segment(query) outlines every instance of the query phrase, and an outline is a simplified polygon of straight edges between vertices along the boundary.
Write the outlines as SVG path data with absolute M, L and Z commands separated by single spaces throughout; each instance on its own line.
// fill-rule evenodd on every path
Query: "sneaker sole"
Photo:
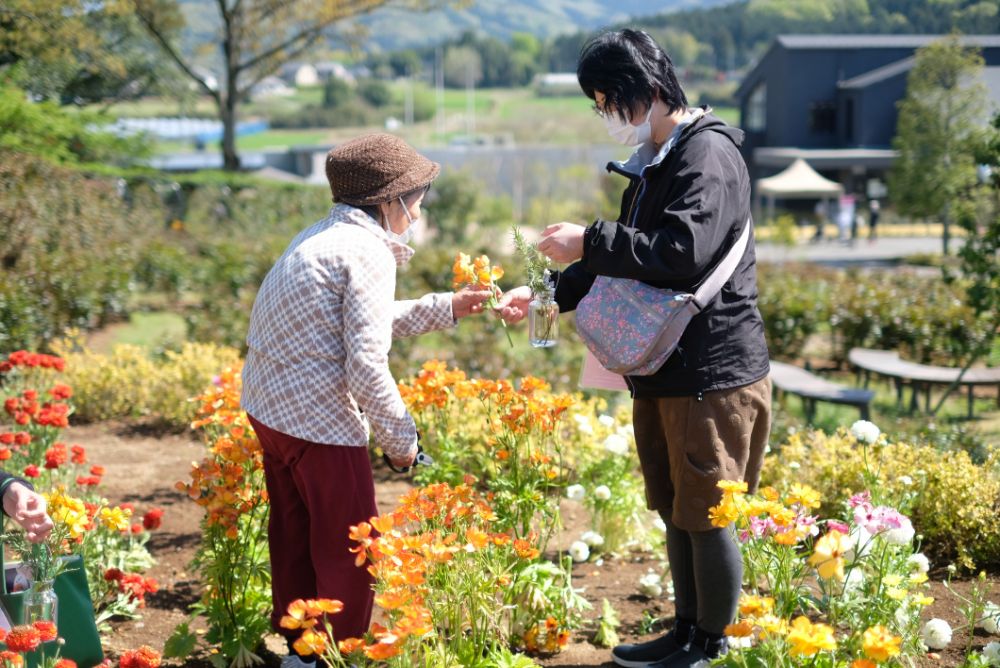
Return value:
M 616 656 L 612 653 L 612 660 L 615 664 L 624 668 L 646 668 L 654 662 L 638 661 L 630 661 Z

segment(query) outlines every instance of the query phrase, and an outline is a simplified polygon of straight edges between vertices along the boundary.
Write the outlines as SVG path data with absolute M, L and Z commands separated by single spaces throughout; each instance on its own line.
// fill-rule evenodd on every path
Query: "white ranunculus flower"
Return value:
M 988 633 L 992 635 L 997 635 L 1000 631 L 1000 606 L 997 605 L 990 601 L 986 605 L 983 611 L 983 619 L 981 623 L 982 628 Z
M 844 583 L 844 592 L 847 594 L 852 594 L 858 592 L 863 588 L 865 580 L 864 574 L 861 568 L 854 567 L 850 569 L 846 576 Z
M 586 491 L 583 485 L 579 484 L 572 484 L 567 487 L 566 492 L 567 498 L 579 501 L 584 499 L 586 495 Z
M 851 426 L 850 431 L 853 436 L 860 442 L 870 444 L 875 443 L 881 435 L 881 431 L 876 425 L 869 421 L 865 420 L 858 420 Z
M 657 597 L 661 595 L 663 591 L 661 578 L 659 574 L 655 573 L 648 573 L 640 577 L 639 582 L 639 590 L 641 594 L 650 597 Z
M 605 427 L 609 428 L 615 425 L 615 419 L 609 415 L 603 414 L 598 417 L 599 423 Z
M 903 475 L 898 478 L 898 482 L 902 485 L 908 487 L 913 485 L 913 480 L 909 475 Z
M 753 636 L 735 637 L 730 636 L 728 639 L 728 645 L 729 649 L 747 649 L 753 647 Z
M 920 573 L 926 573 L 929 571 L 930 565 L 929 559 L 922 553 L 917 553 L 910 556 L 907 561 L 911 568 L 912 569 Z
M 634 439 L 634 428 L 632 424 L 628 424 L 617 427 L 617 431 L 618 435 L 628 438 Z
M 627 439 L 620 435 L 615 433 L 608 436 L 605 440 L 603 445 L 606 450 L 616 455 L 624 455 L 628 454 L 629 447 Z
M 661 517 L 657 516 L 653 521 L 653 525 L 656 529 L 662 533 L 666 533 L 667 528 L 665 522 Z
M 611 492 L 608 486 L 604 485 L 601 485 L 594 489 L 594 496 L 599 500 L 605 501 L 611 499 Z
M 948 646 L 952 638 L 952 629 L 948 622 L 938 618 L 934 618 L 925 623 L 920 633 L 922 642 L 930 649 L 941 650 Z
M 989 643 L 984 647 L 983 652 L 984 656 L 992 667 L 1000 667 L 1000 642 L 993 641 Z
M 908 518 L 902 517 L 902 527 L 896 529 L 892 529 L 880 535 L 890 544 L 899 546 L 910 545 L 914 539 L 915 531 L 912 524 Z
M 866 529 L 860 526 L 856 526 L 851 529 L 848 537 L 851 547 L 845 555 L 850 562 L 857 558 L 866 556 L 870 552 L 872 545 L 872 536 Z
M 800 463 L 796 461 L 791 461 L 793 462 L 788 462 L 786 466 L 791 470 L 797 470 L 801 468 L 801 464 Z
M 590 555 L 590 550 L 587 544 L 579 540 L 573 542 L 570 546 L 568 552 L 574 562 L 579 563 L 586 562 Z
M 604 545 L 604 538 L 598 533 L 594 531 L 588 531 L 581 535 L 580 540 L 590 547 L 599 547 Z

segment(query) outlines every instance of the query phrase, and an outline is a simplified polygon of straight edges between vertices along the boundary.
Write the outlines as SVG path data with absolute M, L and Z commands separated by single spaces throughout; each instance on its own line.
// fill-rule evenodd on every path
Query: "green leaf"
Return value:
M 173 633 L 164 645 L 164 657 L 185 659 L 191 655 L 197 646 L 197 636 L 190 632 L 189 624 L 185 622 L 177 626 Z

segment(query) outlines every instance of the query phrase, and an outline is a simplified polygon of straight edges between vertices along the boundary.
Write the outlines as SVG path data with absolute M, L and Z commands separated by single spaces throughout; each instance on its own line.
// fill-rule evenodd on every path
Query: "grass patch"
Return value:
M 168 312 L 136 312 L 131 315 L 128 323 L 118 323 L 93 334 L 88 343 L 95 352 L 108 353 L 117 345 L 128 344 L 151 350 L 182 343 L 186 339 L 187 329 L 185 321 L 179 314 Z

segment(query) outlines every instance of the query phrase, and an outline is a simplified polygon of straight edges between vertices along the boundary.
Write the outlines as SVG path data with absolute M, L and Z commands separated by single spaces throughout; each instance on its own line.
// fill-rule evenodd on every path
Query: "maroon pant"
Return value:
M 368 448 L 313 443 L 278 432 L 249 417 L 263 450 L 263 460 L 270 505 L 268 534 L 272 579 L 273 610 L 271 620 L 275 631 L 293 641 L 301 632 L 282 629 L 279 624 L 290 603 L 297 599 L 328 598 L 342 601 L 344 610 L 330 619 L 337 640 L 360 636 L 368 630 L 373 600 L 372 578 L 365 567 L 356 567 L 349 549 L 356 544 L 348 538 L 349 528 L 378 514 Z

